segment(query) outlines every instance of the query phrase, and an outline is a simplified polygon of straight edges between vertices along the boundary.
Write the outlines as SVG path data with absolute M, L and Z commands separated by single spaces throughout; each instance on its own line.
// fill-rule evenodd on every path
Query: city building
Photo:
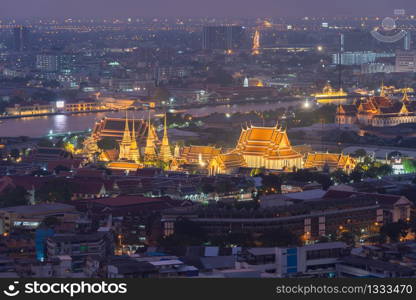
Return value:
M 18 26 L 13 29 L 13 34 L 14 42 L 13 46 L 15 51 L 20 52 L 27 51 L 30 47 L 30 42 L 29 40 L 30 36 L 30 32 L 28 28 L 24 26 Z
M 195 206 L 181 209 L 177 208 L 164 211 L 162 217 L 162 222 L 165 235 L 172 235 L 175 230 L 174 225 L 176 220 L 185 217 L 199 224 L 210 235 L 214 236 L 223 234 L 224 232 L 257 234 L 269 230 L 276 230 L 284 228 L 301 237 L 305 240 L 316 240 L 320 237 L 349 228 L 358 228 L 364 232 L 369 232 L 375 227 L 401 220 L 409 220 L 413 205 L 406 197 L 395 195 L 329 190 L 323 196 L 294 201 L 293 204 L 269 207 L 252 212 L 234 210 L 235 214 L 226 216 L 221 213 L 221 209 L 210 208 L 209 210 Z
M 56 234 L 52 237 L 48 237 L 46 241 L 47 249 L 47 257 L 52 258 L 63 255 L 71 256 L 72 262 L 71 270 L 76 271 L 82 271 L 88 256 L 96 256 L 102 258 L 114 253 L 114 244 L 111 233 L 103 231 L 105 232 L 99 232 L 87 234 Z
M 384 58 L 393 57 L 396 55 L 393 53 L 385 53 L 365 52 L 345 52 L 341 53 L 341 62 L 339 61 L 340 59 L 340 54 L 338 53 L 332 55 L 332 63 L 336 65 L 340 65 L 339 64 L 352 66 L 353 65 L 361 65 L 370 63 L 374 63 L 379 58 Z
M 397 51 L 396 54 L 395 72 L 412 72 L 410 73 L 416 72 L 416 51 Z
M 244 27 L 240 26 L 207 26 L 203 28 L 202 48 L 206 50 L 227 50 L 240 49 L 245 48 L 245 31 Z
M 51 204 L 42 204 L 23 206 L 8 207 L 0 209 L 0 233 L 10 233 L 17 230 L 33 231 L 37 229 L 45 218 L 48 217 L 54 216 L 61 220 L 61 222 L 75 222 L 75 220 L 79 218 L 79 214 L 76 210 L 74 206 L 60 203 L 55 203 Z

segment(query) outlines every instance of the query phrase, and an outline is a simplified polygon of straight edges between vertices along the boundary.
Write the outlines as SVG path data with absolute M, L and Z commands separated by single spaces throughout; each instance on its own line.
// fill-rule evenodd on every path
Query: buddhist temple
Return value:
M 349 174 L 356 166 L 356 161 L 348 155 L 341 154 L 323 153 L 309 153 L 306 158 L 305 165 L 304 163 L 304 168 L 315 168 L 321 171 L 327 169 L 328 172 L 334 172 L 332 171 L 342 170 Z
M 243 128 L 235 150 L 231 153 L 242 155 L 245 160 L 247 167 L 256 168 L 264 167 L 268 169 L 290 169 L 294 167 L 298 168 L 302 168 L 302 155 L 294 150 L 291 145 L 287 135 L 286 130 L 276 127 L 256 127 L 252 125 L 246 128 Z
M 173 158 L 172 153 L 169 142 L 167 130 L 167 118 L 165 113 L 164 122 L 164 132 L 162 140 L 162 142 L 160 150 L 160 159 L 165 162 L 169 162 L 172 161 Z
M 219 174 L 232 174 L 241 167 L 246 167 L 247 165 L 242 155 L 235 153 L 230 153 L 226 154 L 221 154 L 214 157 L 210 162 L 208 167 L 209 175 L 213 176 Z
M 219 148 L 208 146 L 188 146 L 183 148 L 183 150 L 181 154 L 181 161 L 185 164 L 192 164 L 204 166 L 208 166 L 209 163 L 213 158 L 221 153 L 221 149 Z
M 122 139 L 124 134 L 125 128 L 126 118 L 110 118 L 106 117 L 101 120 L 95 123 L 94 127 L 92 131 L 91 138 L 97 141 L 103 138 L 110 138 L 115 140 L 119 143 Z M 140 119 L 136 120 L 132 120 L 128 119 L 129 124 L 134 123 L 136 138 L 137 142 L 139 146 L 145 145 L 146 139 L 146 135 L 148 123 L 144 120 Z
M 385 88 L 382 86 L 380 96 L 372 96 L 348 105 L 342 104 L 338 106 L 336 114 L 336 122 L 340 124 L 358 124 L 363 126 L 384 127 L 396 126 L 405 123 L 416 123 L 416 102 L 411 99 L 408 94 L 408 89 L 403 89 L 403 95 L 401 99 L 390 98 L 386 95 Z

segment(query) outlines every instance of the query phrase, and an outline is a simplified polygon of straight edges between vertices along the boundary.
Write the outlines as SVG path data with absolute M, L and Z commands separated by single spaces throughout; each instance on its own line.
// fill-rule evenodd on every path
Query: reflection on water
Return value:
M 53 118 L 54 124 L 53 128 L 53 132 L 60 133 L 66 132 L 68 130 L 66 130 L 68 126 L 67 127 L 67 122 L 68 116 L 66 115 L 55 115 L 51 118 Z
M 57 133 L 83 131 L 93 128 L 95 122 L 99 121 L 106 116 L 111 117 L 121 117 L 125 116 L 125 112 L 100 112 L 98 113 L 87 113 L 71 115 L 59 115 L 36 117 L 27 117 L 20 119 L 10 119 L 4 120 L 0 127 L 0 136 L 9 136 L 7 137 L 20 136 L 39 137 L 47 135 L 51 130 Z M 229 113 L 273 110 L 282 107 L 296 106 L 303 101 L 297 101 L 250 104 L 223 105 L 219 106 L 212 106 L 183 110 L 185 112 L 197 117 L 205 116 L 215 112 L 222 113 Z M 142 118 L 147 119 L 148 115 L 148 111 L 137 111 L 128 113 L 138 119 Z M 152 115 L 162 113 L 162 110 L 152 111 Z

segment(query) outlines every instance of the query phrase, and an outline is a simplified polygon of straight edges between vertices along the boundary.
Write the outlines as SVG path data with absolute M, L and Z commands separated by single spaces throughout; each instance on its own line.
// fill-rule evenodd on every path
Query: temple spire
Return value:
M 150 116 L 150 112 L 149 110 L 148 130 L 145 149 L 144 153 L 146 161 L 151 161 L 155 159 L 156 157 L 156 150 L 155 148 L 156 138 L 153 127 L 151 123 Z
M 403 88 L 403 93 L 402 102 L 409 102 L 410 100 L 408 95 L 407 88 L 405 88 L 404 90 Z
M 131 140 L 129 156 L 129 160 L 133 161 L 137 163 L 140 161 L 140 154 L 139 149 L 137 143 L 135 129 L 135 120 L 133 115 L 132 125 L 132 129 Z
M 127 110 L 126 111 L 125 124 L 125 128 L 123 134 L 122 141 L 121 139 L 120 145 L 119 160 L 128 160 L 129 158 L 130 149 L 131 143 L 131 139 L 128 121 L 128 117 Z
M 383 97 L 387 96 L 386 95 L 385 91 L 384 80 L 383 80 L 381 84 L 380 96 Z
M 165 162 L 168 162 L 172 160 L 172 153 L 170 148 L 167 130 L 167 117 L 165 112 L 164 121 L 164 132 L 161 146 L 160 151 L 160 159 Z

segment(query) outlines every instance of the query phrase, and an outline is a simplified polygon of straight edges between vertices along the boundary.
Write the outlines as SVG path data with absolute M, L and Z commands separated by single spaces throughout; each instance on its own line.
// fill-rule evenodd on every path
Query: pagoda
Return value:
M 165 113 L 164 122 L 164 132 L 161 146 L 160 151 L 160 159 L 164 162 L 168 162 L 172 161 L 173 158 L 169 142 L 167 131 L 167 117 Z
M 156 147 L 157 138 L 153 125 L 151 124 L 150 117 L 150 112 L 149 114 L 148 127 L 148 131 L 144 153 L 145 161 L 153 161 L 157 158 Z
M 128 121 L 127 112 L 126 110 L 126 113 L 125 126 L 122 139 L 120 143 L 119 160 L 129 160 L 130 149 L 132 140 L 131 138 Z
M 128 156 L 130 161 L 135 161 L 133 162 L 139 163 L 140 159 L 140 154 L 136 138 L 134 118 L 133 117 L 132 130 L 131 139 L 129 155 Z

